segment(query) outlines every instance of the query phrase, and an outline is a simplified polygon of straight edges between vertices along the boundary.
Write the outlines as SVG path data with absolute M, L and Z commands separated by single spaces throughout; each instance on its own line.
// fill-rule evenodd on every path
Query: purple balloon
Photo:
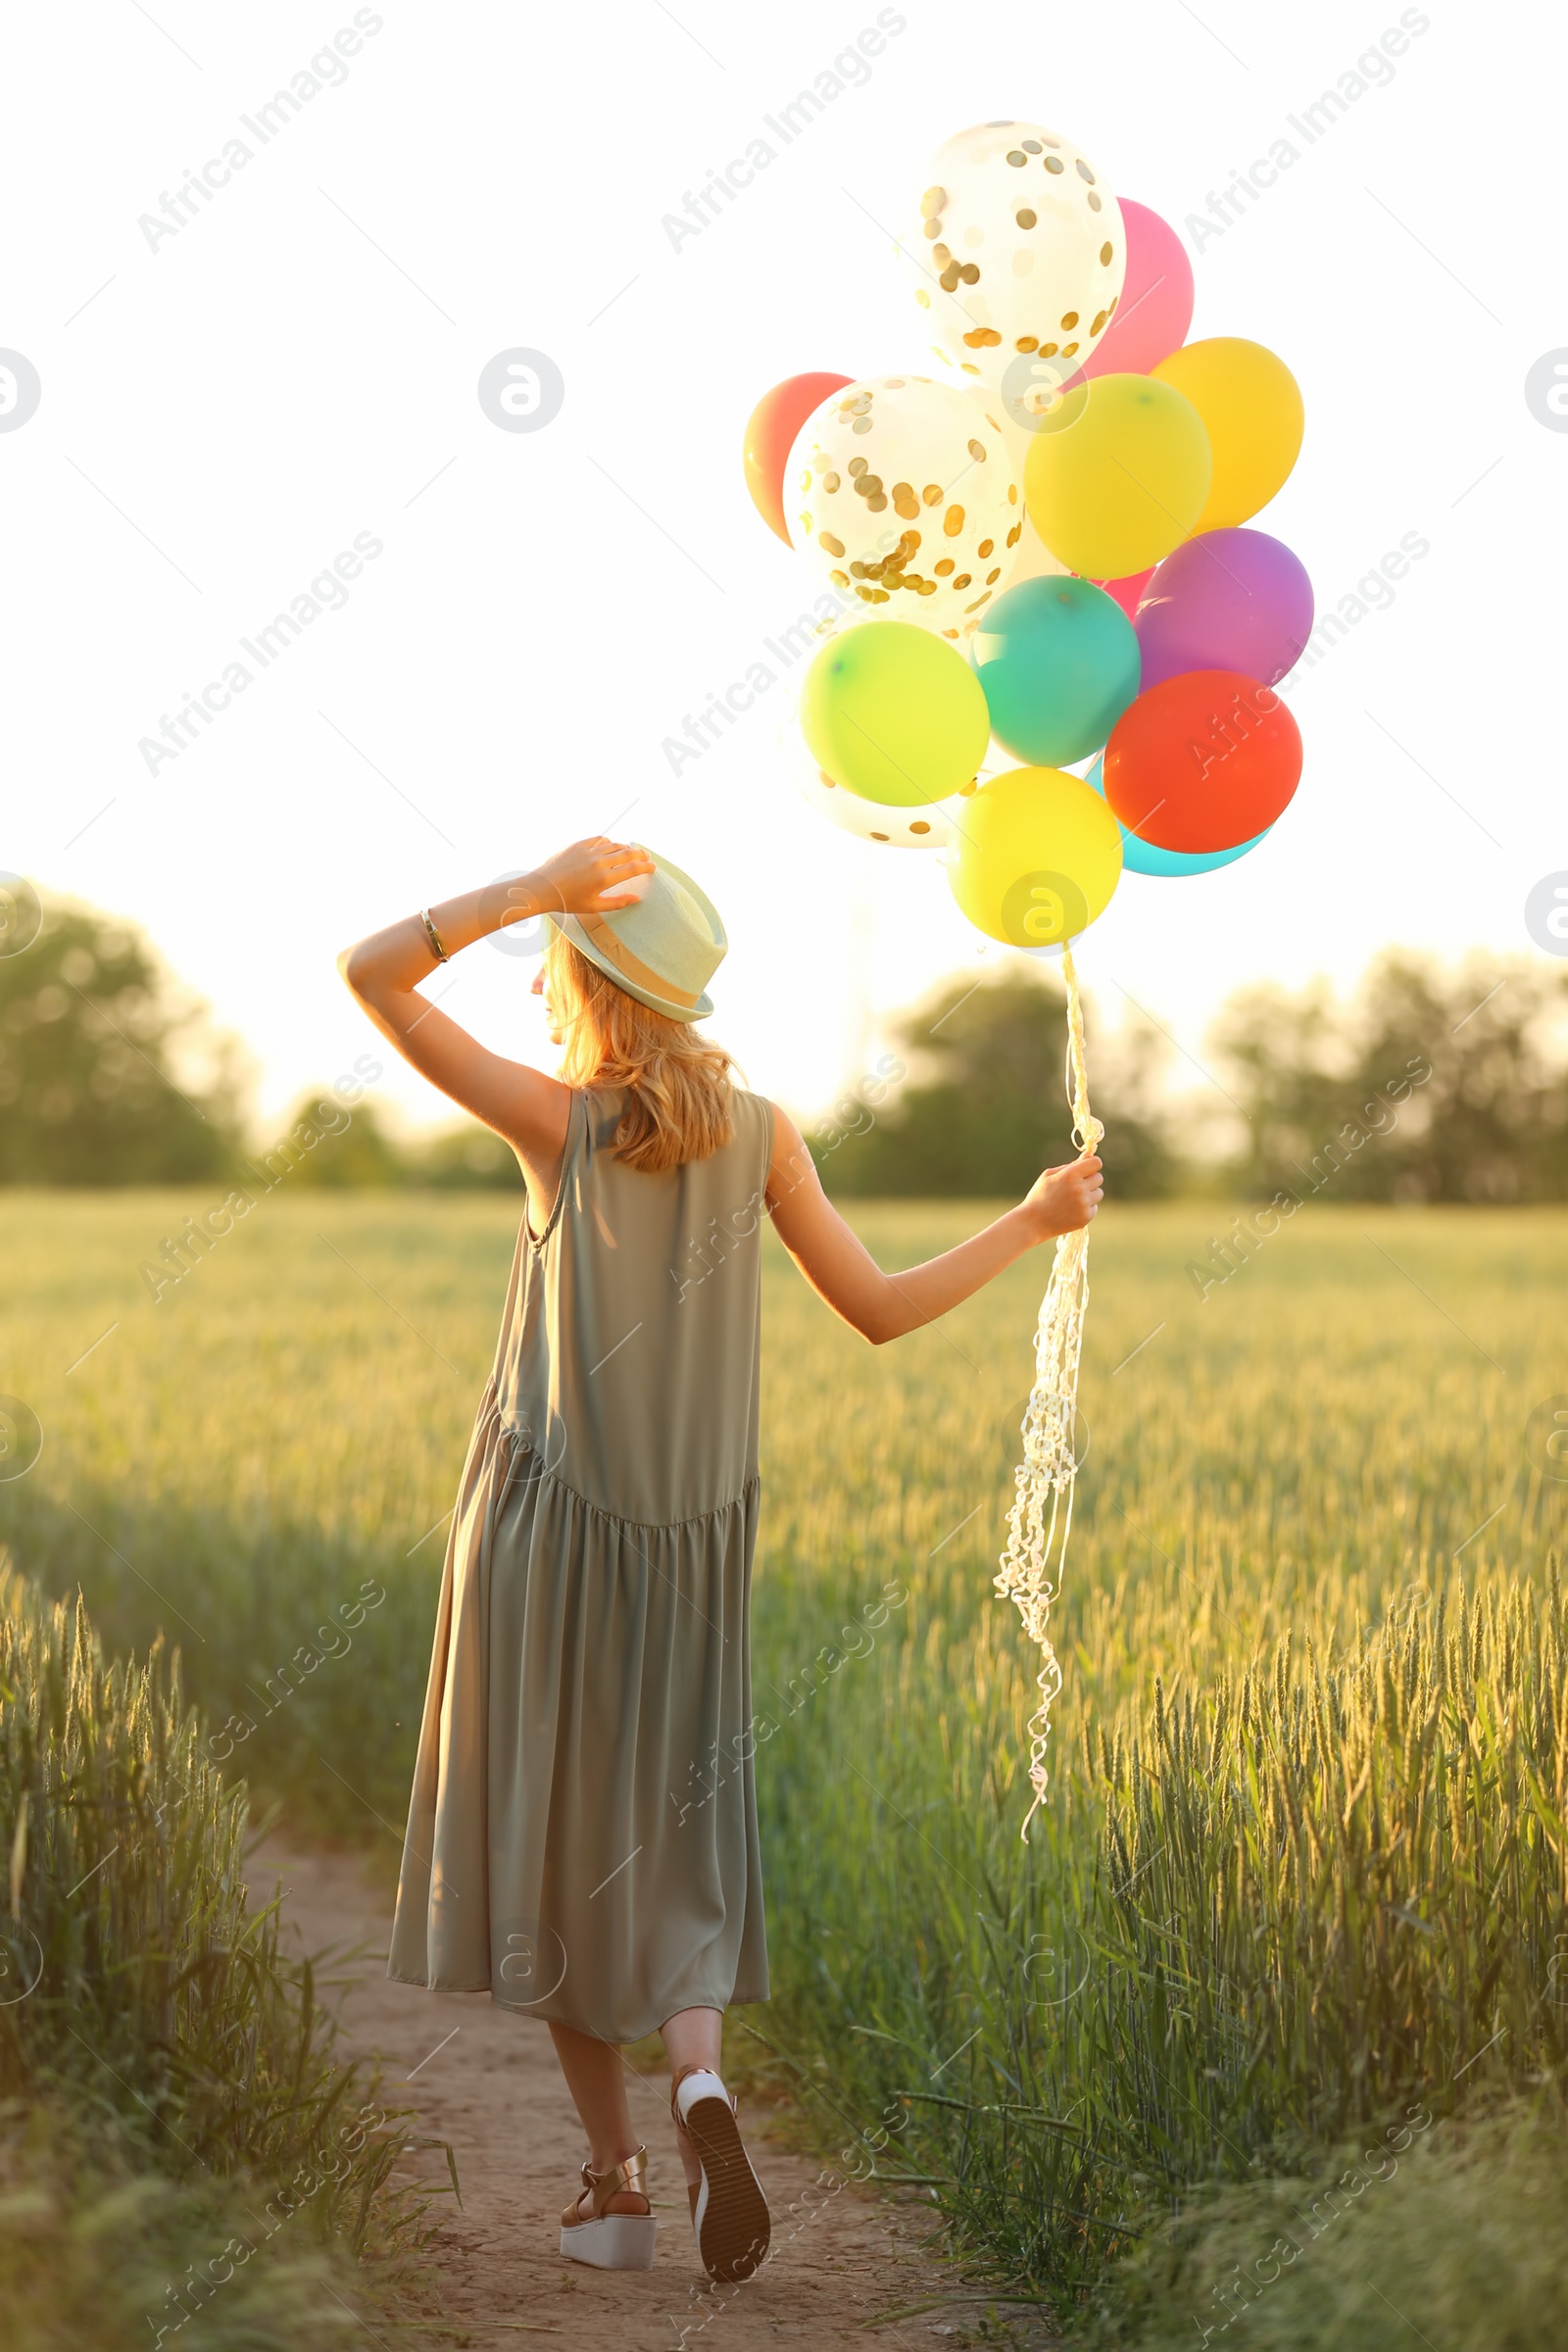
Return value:
M 1287 674 L 1298 659 L 1313 627 L 1314 607 L 1310 579 L 1298 558 L 1281 541 L 1259 531 L 1235 526 L 1204 533 L 1182 544 L 1154 569 L 1136 613 L 1135 628 L 1142 652 L 1142 690 L 1188 671 L 1214 668 L 1236 671 L 1269 686 Z

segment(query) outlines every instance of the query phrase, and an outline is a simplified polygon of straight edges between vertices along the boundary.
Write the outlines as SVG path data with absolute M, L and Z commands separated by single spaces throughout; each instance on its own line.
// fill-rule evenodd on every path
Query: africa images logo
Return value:
M 1005 893 L 1002 906 L 1002 926 L 1010 944 L 1023 948 L 1054 946 L 1086 929 L 1091 914 L 1085 893 L 1070 875 L 1043 868 L 1020 876 Z

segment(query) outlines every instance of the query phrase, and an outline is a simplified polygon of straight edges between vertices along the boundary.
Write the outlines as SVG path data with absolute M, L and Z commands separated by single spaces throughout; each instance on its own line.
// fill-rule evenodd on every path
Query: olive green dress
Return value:
M 479 1407 L 447 1548 L 389 1961 L 391 1978 L 439 1989 L 490 1989 L 497 2002 L 619 2042 L 641 2037 L 682 2008 L 766 1999 L 768 1984 L 755 1795 L 748 1640 L 750 1577 L 758 1516 L 760 1230 L 772 1139 L 771 1104 L 736 1089 L 733 1141 L 710 1157 L 656 1176 L 629 1169 L 612 1150 L 622 1096 L 582 1089 L 573 1094 L 559 1192 L 542 1237 L 520 1230 L 492 1378 Z

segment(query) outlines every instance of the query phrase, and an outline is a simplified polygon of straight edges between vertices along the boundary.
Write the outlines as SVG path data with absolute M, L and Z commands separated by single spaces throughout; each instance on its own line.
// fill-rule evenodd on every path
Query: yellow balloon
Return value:
M 950 888 L 962 912 L 986 935 L 1021 949 L 1052 946 L 1076 936 L 1105 908 L 1122 873 L 1121 828 L 1105 802 L 1082 779 L 1054 767 L 1026 767 L 1009 770 L 983 784 L 955 807 L 947 865 Z
M 1292 471 L 1302 442 L 1304 415 L 1300 390 L 1287 366 L 1266 347 L 1243 338 L 1222 337 L 1203 340 L 1173 352 L 1151 372 L 1185 397 L 1200 415 L 1212 447 L 1212 480 L 1195 531 L 1203 532 L 1245 523 L 1274 497 Z
M 1151 567 L 1192 535 L 1208 496 L 1211 468 L 1208 438 L 1198 411 L 1180 391 L 1143 374 L 1107 374 L 1068 390 L 1045 415 L 1031 440 L 1024 467 L 1027 513 L 1045 546 L 1069 568 L 1092 580 L 1120 579 Z

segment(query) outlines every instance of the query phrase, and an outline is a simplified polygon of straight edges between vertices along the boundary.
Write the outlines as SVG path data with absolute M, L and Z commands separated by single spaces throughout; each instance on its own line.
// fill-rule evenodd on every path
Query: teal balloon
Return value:
M 1207 853 L 1185 853 L 1168 850 L 1146 842 L 1122 826 L 1123 862 L 1125 869 L 1152 876 L 1173 877 L 1189 876 L 1211 871 L 1235 861 L 1263 841 L 1271 827 L 1233 848 Z M 1103 798 L 1102 757 L 1097 757 L 1083 779 Z
M 1117 718 L 1140 691 L 1142 655 L 1132 621 L 1109 594 L 1075 575 L 1038 576 L 1004 592 L 975 630 L 970 655 L 989 706 L 993 735 L 1022 763 L 1058 767 L 1104 747 Z

